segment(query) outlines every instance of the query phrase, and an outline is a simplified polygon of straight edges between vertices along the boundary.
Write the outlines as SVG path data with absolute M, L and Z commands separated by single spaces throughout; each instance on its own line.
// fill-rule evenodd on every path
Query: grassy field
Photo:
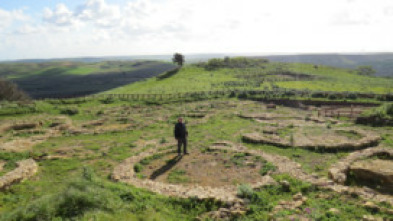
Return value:
M 181 98 L 170 101 L 162 100 L 132 101 L 125 99 L 92 97 L 88 98 L 40 100 L 28 103 L 0 102 L 0 163 L 4 163 L 0 176 L 4 175 L 17 167 L 16 162 L 25 159 L 34 158 L 39 166 L 38 173 L 29 179 L 0 191 L 0 220 L 199 220 L 211 220 L 205 214 L 225 206 L 222 202 L 212 199 L 198 200 L 194 198 L 183 199 L 154 193 L 134 186 L 112 181 L 111 176 L 115 167 L 131 157 L 153 148 L 175 150 L 176 144 L 173 135 L 173 127 L 179 116 L 184 116 L 190 136 L 188 140 L 190 152 L 205 151 L 215 142 L 227 141 L 255 150 L 261 150 L 268 154 L 284 156 L 299 164 L 303 171 L 314 176 L 327 178 L 329 168 L 348 155 L 348 151 L 326 152 L 295 148 L 281 148 L 274 145 L 243 143 L 242 135 L 249 133 L 263 133 L 276 126 L 278 137 L 302 138 L 292 136 L 294 132 L 319 139 L 325 134 L 344 137 L 348 140 L 358 140 L 360 135 L 349 133 L 343 129 L 353 128 L 382 136 L 380 146 L 393 149 L 393 127 L 372 127 L 365 125 L 357 125 L 347 118 L 325 119 L 320 122 L 310 122 L 311 117 L 318 117 L 314 107 L 300 109 L 280 106 L 275 109 L 268 109 L 265 104 L 225 95 L 202 100 L 191 98 Z M 121 83 L 105 89 L 98 84 L 96 89 L 102 93 L 164 94 L 187 92 L 230 90 L 262 90 L 280 88 L 320 91 L 339 91 L 389 93 L 393 83 L 393 79 L 360 76 L 350 70 L 304 64 L 289 64 L 237 59 L 232 61 L 186 65 L 179 71 L 116 88 Z M 234 216 L 230 220 L 267 220 L 271 219 L 294 220 L 298 219 L 321 220 L 361 220 L 366 215 L 392 220 L 392 204 L 376 202 L 380 209 L 371 209 L 364 205 L 365 200 L 356 195 L 344 194 L 320 189 L 303 180 L 298 179 L 289 174 L 271 172 L 275 162 L 261 169 L 260 176 L 268 174 L 279 184 L 252 190 L 246 182 L 238 186 L 239 196 L 246 199 L 246 214 Z M 86 85 L 81 84 L 71 87 L 65 85 L 63 91 L 71 92 L 91 83 L 89 76 L 106 76 L 101 79 L 103 83 L 111 77 L 130 73 L 136 70 L 140 70 L 138 79 L 147 77 L 145 70 L 155 70 L 156 74 L 173 69 L 173 65 L 151 62 L 132 63 L 122 62 L 104 62 L 95 64 L 81 64 L 59 63 L 18 65 L 0 64 L 2 77 L 31 84 L 31 89 L 38 88 L 34 83 L 43 81 L 45 85 L 51 85 L 52 76 L 59 80 L 60 76 L 87 81 Z M 284 209 L 277 211 L 273 209 L 284 200 L 290 200 L 299 192 L 309 199 L 296 209 Z M 184 184 L 188 182 L 187 170 L 168 170 L 168 182 Z M 249 114 L 262 114 L 264 118 L 277 117 L 270 121 L 250 119 L 242 116 Z M 384 110 L 383 114 L 391 114 L 391 107 L 386 105 L 374 111 Z M 33 128 L 17 129 L 13 125 L 33 124 Z M 246 162 L 236 162 L 232 164 L 239 166 Z M 283 185 L 284 181 L 290 185 L 289 189 Z M 55 92 L 56 88 L 47 91 Z
M 151 61 L 105 61 L 107 62 L 88 63 L 66 62 L 30 63 L 4 63 L 0 64 L 0 77 L 13 81 L 23 90 L 33 98 L 41 98 L 50 97 L 55 98 L 73 96 L 81 96 L 101 92 L 148 78 L 153 77 L 161 73 L 174 68 L 174 65 L 167 63 Z
M 3 104 L 0 122 L 4 125 L 20 122 L 42 122 L 38 129 L 44 134 L 48 134 L 52 124 L 61 120 L 71 121 L 72 127 L 61 131 L 61 136 L 50 136 L 42 142 L 33 145 L 18 153 L 10 154 L 5 153 L 0 154 L 0 159 L 7 163 L 6 170 L 10 171 L 17 160 L 33 157 L 39 160 L 39 173 L 27 181 L 12 186 L 8 189 L 0 192 L 0 211 L 2 220 L 59 220 L 64 219 L 85 220 L 192 220 L 203 213 L 215 210 L 221 206 L 220 202 L 212 200 L 180 199 L 156 194 L 124 184 L 111 182 L 110 177 L 113 168 L 127 158 L 155 146 L 153 140 L 156 144 L 172 142 L 173 125 L 178 116 L 185 116 L 190 135 L 189 144 L 191 151 L 208 147 L 215 142 L 225 140 L 241 144 L 241 134 L 260 130 L 264 128 L 264 124 L 238 117 L 238 113 L 251 112 L 263 112 L 260 103 L 243 101 L 232 99 L 153 105 L 117 100 L 108 103 L 103 100 L 95 99 L 85 101 L 74 99 L 66 103 L 59 101 L 37 101 L 34 111 L 24 114 L 14 114 L 11 110 L 7 113 L 5 109 L 16 110 L 14 104 Z M 270 186 L 251 192 L 247 215 L 236 220 L 264 220 L 271 216 L 275 218 L 282 218 L 298 214 L 312 219 L 325 220 L 327 216 L 334 220 L 359 220 L 364 215 L 372 215 L 392 219 L 391 215 L 373 211 L 361 206 L 362 201 L 355 197 L 317 190 L 308 183 L 295 179 L 285 174 L 273 175 L 277 181 L 288 180 L 292 186 L 290 193 L 282 191 L 280 186 Z M 327 169 L 348 153 L 321 153 L 300 149 L 283 149 L 270 145 L 242 144 L 250 148 L 260 149 L 268 153 L 286 156 L 299 163 L 306 172 L 327 176 Z M 280 200 L 290 199 L 296 192 L 301 192 L 310 199 L 298 210 L 285 210 L 273 215 L 269 215 Z M 12 140 L 35 138 L 36 134 L 26 131 L 22 137 L 21 132 L 8 131 L 0 137 L 2 143 Z M 384 136 L 383 144 L 392 148 L 393 129 L 388 128 L 372 128 Z M 283 107 L 267 112 L 290 115 L 306 115 L 305 111 Z M 75 114 L 60 114 L 68 109 L 77 110 Z M 190 117 L 196 113 L 209 113 L 203 117 Z M 331 214 L 330 208 L 340 209 L 340 214 Z M 82 133 L 73 133 L 71 128 L 81 128 Z M 46 159 L 42 156 L 59 156 L 55 159 Z M 320 198 L 321 194 L 329 195 L 329 199 Z M 343 122 L 350 126 L 355 126 L 350 122 Z M 93 123 L 102 120 L 102 125 Z M 362 126 L 365 130 L 370 127 Z
M 124 86 L 105 92 L 113 94 L 120 93 L 170 93 L 200 91 L 231 90 L 262 90 L 277 87 L 288 89 L 309 90 L 314 91 L 353 92 L 385 94 L 393 92 L 393 79 L 389 78 L 362 76 L 356 74 L 354 70 L 336 68 L 324 66 L 317 66 L 309 64 L 287 63 L 279 63 L 269 62 L 257 67 L 243 68 L 226 68 L 224 67 L 212 70 L 208 70 L 200 65 L 186 65 L 176 74 L 171 77 L 163 79 L 153 78 L 146 81 Z

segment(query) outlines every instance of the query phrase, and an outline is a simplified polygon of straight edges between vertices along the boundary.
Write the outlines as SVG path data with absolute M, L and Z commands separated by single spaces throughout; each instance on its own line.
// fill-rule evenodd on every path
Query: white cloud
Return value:
M 45 22 L 59 26 L 71 26 L 75 24 L 76 22 L 73 13 L 70 9 L 68 9 L 66 5 L 61 3 L 57 5 L 55 9 L 53 9 L 45 8 L 43 18 Z
M 46 29 L 41 26 L 36 26 L 29 24 L 22 24 L 17 30 L 16 29 L 14 33 L 19 34 L 27 35 L 32 34 L 40 33 L 40 32 L 45 30 Z
M 108 0 L 88 0 L 74 9 L 65 3 L 52 8 L 45 8 L 41 17 L 27 18 L 23 11 L 10 11 L 0 10 L 0 35 L 5 35 L 5 26 L 8 32 L 3 48 L 0 42 L 0 59 L 10 56 L 5 49 L 16 48 L 24 53 L 20 56 L 16 50 L 13 57 L 52 57 L 86 56 L 171 53 L 176 50 L 186 53 L 232 52 L 259 52 L 263 53 L 280 52 L 333 52 L 393 50 L 393 44 L 389 39 L 393 38 L 393 34 L 390 27 L 393 22 L 393 3 L 389 0 L 370 1 L 366 0 L 332 0 L 326 1 L 304 0 L 242 0 L 241 2 L 233 0 L 130 0 L 122 4 L 116 4 Z
M 107 28 L 115 27 L 121 24 L 122 18 L 122 14 L 120 8 L 120 6 L 107 4 L 104 0 L 88 0 L 85 4 L 79 7 L 78 8 L 75 14 L 76 18 L 80 19 L 82 21 L 92 21 L 96 25 L 100 27 Z
M 0 31 L 1 31 L 10 26 L 15 22 L 20 21 L 25 21 L 29 19 L 29 16 L 25 15 L 23 11 L 24 10 L 17 10 L 7 11 L 0 8 Z

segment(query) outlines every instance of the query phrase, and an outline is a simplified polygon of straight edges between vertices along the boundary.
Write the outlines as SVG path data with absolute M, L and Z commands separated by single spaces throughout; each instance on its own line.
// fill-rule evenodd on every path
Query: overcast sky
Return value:
M 393 52 L 393 0 L 387 0 L 66 0 L 0 0 L 0 60 L 35 58 L 49 58 L 95 56 L 130 55 L 170 54 L 174 52 L 191 53 L 258 53 L 265 54 L 278 53 L 375 52 Z

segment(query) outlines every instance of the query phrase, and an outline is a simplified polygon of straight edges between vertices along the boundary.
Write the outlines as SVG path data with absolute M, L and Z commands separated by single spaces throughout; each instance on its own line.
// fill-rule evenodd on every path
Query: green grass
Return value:
M 62 62 L 32 63 L 4 63 L 0 64 L 0 78 L 10 79 L 31 97 L 36 98 L 78 96 L 102 92 L 108 90 L 143 79 L 158 75 L 174 67 L 173 64 L 156 61 L 105 61 L 94 63 L 70 62 Z
M 285 64 L 285 71 L 289 71 L 293 73 L 299 73 L 310 76 L 314 76 L 314 79 L 302 79 L 287 81 L 276 81 L 282 78 L 268 73 L 278 70 L 279 63 L 266 63 L 263 67 L 245 68 L 222 68 L 209 71 L 204 68 L 193 65 L 189 65 L 182 68 L 176 75 L 162 80 L 155 78 L 111 90 L 105 93 L 115 94 L 130 93 L 138 93 L 165 94 L 185 92 L 204 91 L 245 89 L 252 90 L 261 90 L 272 87 L 273 84 L 282 88 L 293 89 L 317 91 L 351 92 L 374 93 L 384 94 L 392 92 L 393 79 L 389 79 L 377 77 L 362 76 L 358 75 L 352 70 L 321 66 L 316 70 L 312 64 L 303 64 L 291 63 Z M 262 79 L 272 79 L 274 82 L 266 81 L 257 86 L 253 85 Z M 229 82 L 234 85 L 224 85 Z
M 178 169 L 176 169 L 169 172 L 167 179 L 169 183 L 178 184 L 182 183 L 186 183 L 189 182 L 189 178 L 187 176 L 186 171 Z
M 59 220 L 63 219 L 76 220 L 192 220 L 203 213 L 217 209 L 220 203 L 210 200 L 180 199 L 164 196 L 123 184 L 111 182 L 110 177 L 114 167 L 129 157 L 154 146 L 149 145 L 139 148 L 139 141 L 155 140 L 160 145 L 173 142 L 173 126 L 176 121 L 177 116 L 198 111 L 209 111 L 208 116 L 200 118 L 190 117 L 185 118 L 190 135 L 188 140 L 190 150 L 206 149 L 214 142 L 225 140 L 241 144 L 252 149 L 258 149 L 268 153 L 285 156 L 299 163 L 306 172 L 326 177 L 328 169 L 332 164 L 345 157 L 349 153 L 321 153 L 295 148 L 282 149 L 271 145 L 247 144 L 240 143 L 242 134 L 261 130 L 261 124 L 252 120 L 240 118 L 236 115 L 241 112 L 247 113 L 260 112 L 260 103 L 242 102 L 235 98 L 188 102 L 180 101 L 155 104 L 117 99 L 89 99 L 80 99 L 37 101 L 31 104 L 2 103 L 0 110 L 0 122 L 43 121 L 43 129 L 47 129 L 55 117 L 61 116 L 69 118 L 76 127 L 97 120 L 107 118 L 106 124 L 131 124 L 131 129 L 122 131 L 73 135 L 65 132 L 60 137 L 52 137 L 22 153 L 0 153 L 0 159 L 7 162 L 6 171 L 13 169 L 16 161 L 36 156 L 64 154 L 66 158 L 54 160 L 43 160 L 39 162 L 40 169 L 36 176 L 24 182 L 14 185 L 7 190 L 0 192 L 0 217 L 4 220 Z M 256 88 L 252 86 L 224 86 L 225 81 L 252 82 L 267 75 L 267 72 L 276 70 L 278 64 L 270 63 L 263 69 L 259 67 L 242 69 L 224 68 L 211 71 L 192 65 L 186 66 L 173 76 L 160 80 L 153 78 L 106 92 L 110 93 L 169 93 L 214 90 L 239 89 L 258 89 L 271 88 L 275 85 L 291 88 L 298 84 L 301 89 L 330 90 L 371 91 L 375 93 L 383 92 L 393 84 L 390 80 L 355 75 L 348 70 L 325 67 L 314 68 L 310 65 L 290 64 L 286 65 L 291 71 L 318 76 L 311 81 L 265 82 Z M 361 200 L 351 197 L 321 190 L 286 175 L 272 175 L 277 181 L 288 180 L 291 184 L 290 192 L 285 192 L 280 185 L 264 187 L 257 191 L 250 191 L 246 187 L 242 192 L 250 199 L 249 210 L 244 218 L 239 216 L 238 220 L 266 220 L 280 200 L 289 200 L 296 192 L 301 192 L 310 199 L 297 211 L 286 210 L 274 215 L 274 218 L 284 217 L 289 214 L 301 213 L 314 220 L 357 220 L 366 214 L 393 218 L 383 213 L 370 211 L 358 205 Z M 393 148 L 393 131 L 391 127 L 371 128 L 362 125 L 363 129 L 372 130 L 383 135 L 383 145 Z M 171 182 L 178 183 L 187 182 L 186 171 L 170 171 Z M 77 75 L 93 70 L 94 66 L 62 70 L 66 73 Z M 1 134 L 0 139 L 12 139 L 30 137 L 22 132 L 17 137 L 9 132 Z M 266 163 L 261 170 L 262 175 L 275 170 L 272 165 Z M 279 106 L 274 112 L 288 114 L 295 110 Z M 331 208 L 338 208 L 341 212 L 337 217 L 327 211 Z M 292 128 L 287 128 L 281 131 L 283 136 L 290 134 Z M 342 82 L 341 87 L 336 89 L 329 84 Z M 317 197 L 322 193 L 329 195 L 328 199 Z M 322 133 L 314 128 L 308 128 L 315 134 Z M 237 155 L 239 166 L 242 162 L 242 155 Z M 232 107 L 226 102 L 233 102 L 240 105 Z M 78 110 L 72 116 L 66 110 Z M 46 75 L 52 74 L 48 65 Z M 144 169 L 136 165 L 135 171 Z M 156 155 L 146 161 L 155 160 Z M 9 77 L 21 77 L 21 74 Z M 351 122 L 346 126 L 354 126 Z
M 139 146 L 140 141 L 154 140 L 159 145 L 173 142 L 173 126 L 179 114 L 200 111 L 209 111 L 209 116 L 202 118 L 185 117 L 189 133 L 189 150 L 205 149 L 215 142 L 224 140 L 238 143 L 252 149 L 260 149 L 267 153 L 285 156 L 299 163 L 307 173 L 316 173 L 320 176 L 327 176 L 328 168 L 349 153 L 319 153 L 296 148 L 282 149 L 271 145 L 241 144 L 242 134 L 261 130 L 261 124 L 252 120 L 240 118 L 236 115 L 241 112 L 250 113 L 261 111 L 260 103 L 238 101 L 236 98 L 193 102 L 180 102 L 155 105 L 116 99 L 109 102 L 99 99 L 90 98 L 86 100 L 81 99 L 38 101 L 31 105 L 33 111 L 25 111 L 17 113 L 19 109 L 25 110 L 26 106 L 13 103 L 4 104 L 3 115 L 0 115 L 0 122 L 43 122 L 43 129 L 47 129 L 53 121 L 53 117 L 63 116 L 68 118 L 78 127 L 91 121 L 107 118 L 107 124 L 122 124 L 118 119 L 127 118 L 128 123 L 133 124 L 131 129 L 122 131 L 73 135 L 65 132 L 62 136 L 50 138 L 34 146 L 31 150 L 21 153 L 0 153 L 0 159 L 7 161 L 7 171 L 13 169 L 16 161 L 34 156 L 53 155 L 65 155 L 64 159 L 39 161 L 39 172 L 29 180 L 12 186 L 8 190 L 0 192 L 0 212 L 2 220 L 54 220 L 58 219 L 87 220 L 191 220 L 202 213 L 216 209 L 221 203 L 213 201 L 198 201 L 194 199 L 180 199 L 164 196 L 123 184 L 111 182 L 110 177 L 114 167 L 126 159 L 154 146 Z M 263 188 L 252 192 L 246 216 L 237 220 L 264 220 L 280 200 L 290 199 L 292 195 L 300 191 L 310 199 L 301 209 L 302 214 L 308 207 L 314 212 L 305 215 L 321 220 L 330 215 L 327 211 L 333 207 L 339 209 L 341 213 L 336 220 L 357 220 L 361 215 L 370 214 L 391 218 L 385 214 L 368 211 L 362 207 L 355 213 L 359 199 L 315 189 L 308 184 L 283 175 L 272 175 L 277 180 L 289 180 L 292 188 L 290 192 L 283 192 L 280 186 Z M 390 127 L 380 128 L 372 128 L 362 125 L 363 129 L 372 130 L 383 135 L 383 144 L 392 148 L 393 131 Z M 172 182 L 187 182 L 185 171 L 172 171 Z M 158 83 L 153 79 L 138 84 L 155 84 L 159 85 L 163 82 L 178 84 L 172 80 L 181 75 L 183 71 Z M 280 106 L 276 109 L 270 111 L 285 114 L 301 111 Z M 78 113 L 73 115 L 60 114 L 62 110 L 76 108 Z M 0 139 L 12 139 L 19 138 L 8 132 L 0 135 Z M 321 192 L 333 196 L 328 199 L 322 199 L 317 197 Z M 284 211 L 274 216 L 278 218 L 297 211 Z M 275 169 L 266 163 L 262 174 Z M 232 70 L 220 69 L 223 78 Z M 205 69 L 194 67 L 185 67 L 197 71 Z M 231 107 L 230 102 L 239 105 Z M 87 172 L 86 167 L 95 172 Z M 354 126 L 351 122 L 346 126 Z M 237 155 L 240 160 L 243 155 Z
M 391 219 L 391 215 L 388 215 L 381 213 L 368 210 L 360 205 L 356 197 L 352 197 L 317 189 L 308 183 L 302 182 L 284 174 L 273 176 L 278 182 L 285 180 L 289 182 L 291 187 L 289 191 L 285 189 L 280 185 L 264 187 L 257 191 L 242 191 L 244 197 L 249 199 L 251 203 L 248 206 L 247 216 L 237 220 L 267 220 L 273 217 L 276 218 L 283 218 L 286 220 L 288 215 L 294 215 L 298 217 L 302 216 L 312 220 L 361 220 L 364 213 L 365 214 L 373 214 L 373 216 L 382 217 L 389 219 Z M 291 200 L 293 195 L 300 192 L 308 199 L 298 210 L 291 210 L 285 209 L 272 215 L 273 208 L 277 205 L 279 201 L 286 200 Z M 339 214 L 334 214 L 328 211 L 332 208 L 335 208 L 339 210 Z
M 266 162 L 261 168 L 259 172 L 262 176 L 264 176 L 268 174 L 269 172 L 273 172 L 276 171 L 277 167 L 273 164 L 270 162 Z
M 73 62 L 63 61 L 65 62 L 55 62 L 33 63 L 4 63 L 0 64 L 0 76 L 10 79 L 15 79 L 24 78 L 30 76 L 61 74 L 64 75 L 86 75 L 96 73 L 128 71 L 134 70 L 137 67 L 144 64 L 144 61 L 106 61 L 93 63 Z
M 192 66 L 185 66 L 176 74 L 171 77 L 160 80 L 156 78 L 152 78 L 142 82 L 136 82 L 136 83 L 105 92 L 110 94 L 123 93 L 137 93 L 142 94 L 146 93 L 155 94 L 159 94 L 164 93 L 164 94 L 185 92 L 200 91 L 206 91 L 213 90 L 211 84 L 218 83 L 226 81 L 236 80 L 236 78 L 227 74 L 225 70 L 215 71 L 214 72 L 206 71 L 204 69 Z
M 143 190 L 122 184 L 113 183 L 101 179 L 95 176 L 89 168 L 84 168 L 82 172 L 82 176 L 68 182 L 57 192 L 52 194 L 37 198 L 29 202 L 24 207 L 19 207 L 11 212 L 4 213 L 0 215 L 0 220 L 61 220 L 65 219 L 70 220 L 140 220 L 191 220 L 199 214 L 217 208 L 220 204 L 213 201 L 200 201 L 193 199 L 186 199 L 182 200 L 155 195 Z M 12 198 L 7 199 L 12 201 Z
M 338 92 L 349 91 L 353 92 L 374 93 L 381 93 L 379 94 L 389 93 L 393 92 L 391 85 L 393 85 L 393 79 L 389 79 L 378 77 L 361 76 L 355 73 L 354 71 L 346 69 L 342 69 L 324 66 L 320 66 L 316 70 L 313 65 L 305 64 L 290 64 L 288 69 L 292 71 L 298 71 L 302 73 L 318 76 L 323 78 L 311 81 L 298 81 L 278 82 L 277 85 L 281 87 L 295 89 L 299 89 L 303 90 L 306 89 L 316 91 L 334 91 Z

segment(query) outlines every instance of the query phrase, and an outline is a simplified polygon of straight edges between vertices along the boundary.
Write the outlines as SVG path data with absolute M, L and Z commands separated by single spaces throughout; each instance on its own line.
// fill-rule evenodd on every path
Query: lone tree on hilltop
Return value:
M 179 53 L 176 53 L 174 54 L 172 59 L 173 63 L 177 63 L 179 66 L 183 66 L 183 65 L 185 61 L 184 55 L 183 55 Z

